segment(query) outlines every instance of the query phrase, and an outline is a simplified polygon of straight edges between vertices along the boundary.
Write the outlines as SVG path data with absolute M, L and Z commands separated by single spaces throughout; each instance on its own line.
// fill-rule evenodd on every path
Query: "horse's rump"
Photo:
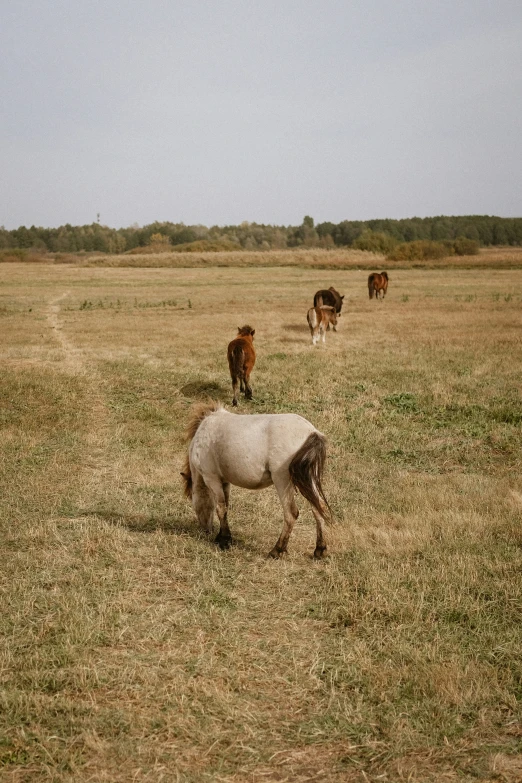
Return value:
M 319 309 L 315 307 L 309 309 L 307 313 L 307 320 L 309 325 L 311 329 L 315 329 L 318 325 L 320 321 L 318 318 L 317 309 Z
M 372 299 L 375 293 L 378 299 L 378 292 L 381 291 L 386 292 L 389 280 L 387 272 L 385 271 L 379 273 L 371 273 L 368 278 L 368 282 L 369 298 Z
M 245 360 L 244 343 L 247 342 L 240 339 L 236 339 L 230 343 L 228 351 L 228 358 L 230 373 L 233 378 L 244 378 L 244 368 Z

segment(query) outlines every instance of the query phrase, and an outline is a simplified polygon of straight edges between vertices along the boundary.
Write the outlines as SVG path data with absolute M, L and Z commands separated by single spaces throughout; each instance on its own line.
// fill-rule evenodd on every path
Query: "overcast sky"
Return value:
M 90 224 L 100 212 L 102 223 L 117 227 L 157 220 L 222 225 L 248 221 L 299 225 L 306 214 L 318 221 L 446 214 L 490 214 L 522 217 L 522 0 L 119 0 L 0 0 L 0 177 L 0 226 Z

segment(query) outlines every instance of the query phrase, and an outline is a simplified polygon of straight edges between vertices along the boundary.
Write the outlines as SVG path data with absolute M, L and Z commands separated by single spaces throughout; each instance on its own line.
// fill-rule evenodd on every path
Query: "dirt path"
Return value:
M 72 374 L 81 376 L 87 387 L 87 398 L 90 402 L 90 423 L 86 439 L 85 465 L 87 469 L 81 488 L 82 505 L 89 504 L 98 499 L 109 476 L 114 479 L 114 464 L 109 455 L 110 446 L 114 439 L 114 426 L 109 413 L 106 400 L 106 384 L 102 376 L 81 348 L 76 347 L 64 330 L 64 325 L 61 317 L 61 303 L 71 292 L 66 291 L 49 302 L 47 313 L 47 321 L 63 353 L 63 369 Z
M 63 325 L 60 317 L 61 307 L 60 302 L 68 296 L 70 292 L 66 291 L 54 299 L 49 304 L 47 314 L 47 320 L 50 327 L 53 331 L 54 336 L 61 348 L 63 353 L 63 361 L 66 368 L 75 374 L 83 374 L 86 372 L 85 361 L 82 351 L 74 346 L 65 333 L 63 329 Z

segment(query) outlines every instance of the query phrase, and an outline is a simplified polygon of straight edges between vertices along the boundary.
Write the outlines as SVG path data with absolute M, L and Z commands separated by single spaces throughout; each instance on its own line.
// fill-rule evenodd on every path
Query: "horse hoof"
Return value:
M 237 407 L 238 403 L 237 400 L 233 400 L 232 402 L 232 406 L 234 407 Z
M 221 536 L 221 534 L 218 534 L 215 540 L 215 543 L 219 546 L 221 550 L 226 550 L 230 548 L 231 544 L 231 537 L 229 536 Z
M 268 557 L 271 558 L 277 559 L 281 558 L 285 553 L 286 555 L 286 550 L 280 550 L 275 547 L 268 553 Z
M 322 559 L 328 556 L 327 549 L 327 547 L 316 547 L 315 551 L 314 552 L 314 559 Z

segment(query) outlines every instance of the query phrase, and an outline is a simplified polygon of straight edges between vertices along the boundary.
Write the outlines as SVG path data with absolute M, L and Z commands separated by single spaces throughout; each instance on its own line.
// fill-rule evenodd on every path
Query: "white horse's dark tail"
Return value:
M 292 459 L 289 466 L 289 472 L 293 485 L 314 508 L 329 522 L 333 522 L 333 515 L 321 485 L 321 481 L 326 458 L 326 438 L 320 433 L 316 431 L 311 433 Z

